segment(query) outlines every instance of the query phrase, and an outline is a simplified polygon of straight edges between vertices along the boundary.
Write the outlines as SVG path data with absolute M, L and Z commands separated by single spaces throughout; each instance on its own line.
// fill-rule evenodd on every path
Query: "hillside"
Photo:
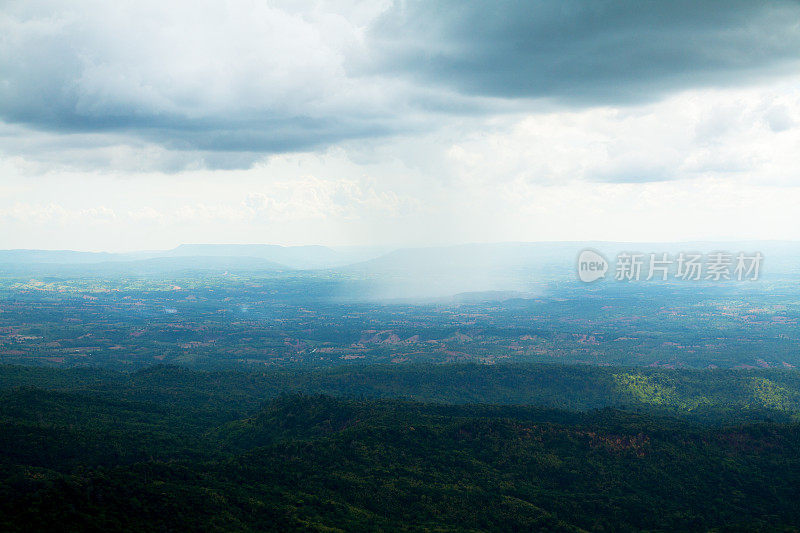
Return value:
M 703 531 L 715 528 L 754 530 L 797 526 L 796 486 L 800 481 L 800 428 L 794 423 L 749 422 L 732 426 L 683 421 L 657 414 L 606 409 L 580 413 L 534 407 L 431 404 L 392 400 L 352 400 L 321 396 L 283 395 L 244 417 L 201 402 L 178 408 L 170 398 L 130 399 L 122 388 L 101 393 L 78 390 L 60 392 L 25 387 L 4 394 L 0 410 L 0 528 L 6 531 L 51 531 L 54 523 L 64 530 L 173 531 L 207 529 L 227 531 L 344 531 L 371 530 L 504 531 L 515 530 L 582 531 L 684 530 Z

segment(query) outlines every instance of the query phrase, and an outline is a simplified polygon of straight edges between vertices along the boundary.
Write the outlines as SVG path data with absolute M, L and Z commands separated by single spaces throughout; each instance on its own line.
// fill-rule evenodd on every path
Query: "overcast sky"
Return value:
M 495 241 L 586 240 L 634 241 L 800 239 L 800 2 L 794 1 L 449 1 L 235 2 L 140 0 L 38 2 L 0 0 L 0 248 L 44 248 L 94 250 L 164 249 L 183 243 L 369 244 L 414 245 Z

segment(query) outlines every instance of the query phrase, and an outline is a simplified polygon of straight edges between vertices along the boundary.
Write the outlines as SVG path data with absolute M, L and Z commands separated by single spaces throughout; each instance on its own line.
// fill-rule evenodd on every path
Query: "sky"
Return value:
M 95 1 L 0 0 L 0 247 L 121 251 L 170 248 L 182 243 L 243 243 L 412 246 L 505 241 L 575 241 L 800 240 L 800 1 L 675 0 L 407 1 Z

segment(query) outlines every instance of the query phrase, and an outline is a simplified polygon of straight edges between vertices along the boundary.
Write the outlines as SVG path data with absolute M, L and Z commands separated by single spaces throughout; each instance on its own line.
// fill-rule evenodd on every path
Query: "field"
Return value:
M 168 278 L 109 278 L 6 280 L 0 287 L 0 362 L 70 366 L 97 365 L 129 370 L 156 363 L 177 363 L 219 368 L 234 365 L 334 365 L 359 363 L 538 362 L 703 368 L 792 368 L 800 364 L 800 307 L 796 286 L 787 280 L 724 288 L 687 283 L 645 287 L 612 285 L 593 290 L 573 282 L 554 283 L 538 293 L 472 292 L 449 297 L 408 300 L 366 298 L 379 282 L 339 273 L 291 273 L 216 275 L 198 273 Z

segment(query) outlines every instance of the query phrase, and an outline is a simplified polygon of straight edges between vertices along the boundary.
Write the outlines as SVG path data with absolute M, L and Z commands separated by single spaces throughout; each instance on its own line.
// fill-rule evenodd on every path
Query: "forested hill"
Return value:
M 229 414 L 210 408 L 175 410 L 164 399 L 147 403 L 118 396 L 24 388 L 5 393 L 0 411 L 0 529 L 7 531 L 174 531 L 197 530 L 242 531 L 418 531 L 547 531 L 706 530 L 715 528 L 763 530 L 800 524 L 795 490 L 800 482 L 800 427 L 795 424 L 757 423 L 715 427 L 644 413 L 609 409 L 579 413 L 532 407 L 425 404 L 398 400 L 347 400 L 324 396 L 282 395 L 247 417 L 225 421 Z
M 155 367 L 132 373 L 95 369 L 65 369 L 0 366 L 0 530 L 6 531 L 271 531 L 322 531 L 399 530 L 474 531 L 779 530 L 800 525 L 796 494 L 800 481 L 799 379 L 796 371 L 678 371 L 537 365 L 356 367 L 291 372 L 282 370 L 205 372 L 179 367 Z
M 165 402 L 182 409 L 206 408 L 230 410 L 233 416 L 249 415 L 264 402 L 282 393 L 296 392 L 360 398 L 397 398 L 428 402 L 453 403 L 518 404 L 577 410 L 611 407 L 656 409 L 667 414 L 713 420 L 751 420 L 753 416 L 787 420 L 800 413 L 800 371 L 794 369 L 734 370 L 684 370 L 533 364 L 486 365 L 469 364 L 445 365 L 370 365 L 315 369 L 284 369 L 205 371 L 176 366 L 157 366 L 134 372 L 123 372 L 92 368 L 59 369 L 46 367 L 0 366 L 0 392 L 27 386 L 58 391 L 93 393 L 145 402 Z

